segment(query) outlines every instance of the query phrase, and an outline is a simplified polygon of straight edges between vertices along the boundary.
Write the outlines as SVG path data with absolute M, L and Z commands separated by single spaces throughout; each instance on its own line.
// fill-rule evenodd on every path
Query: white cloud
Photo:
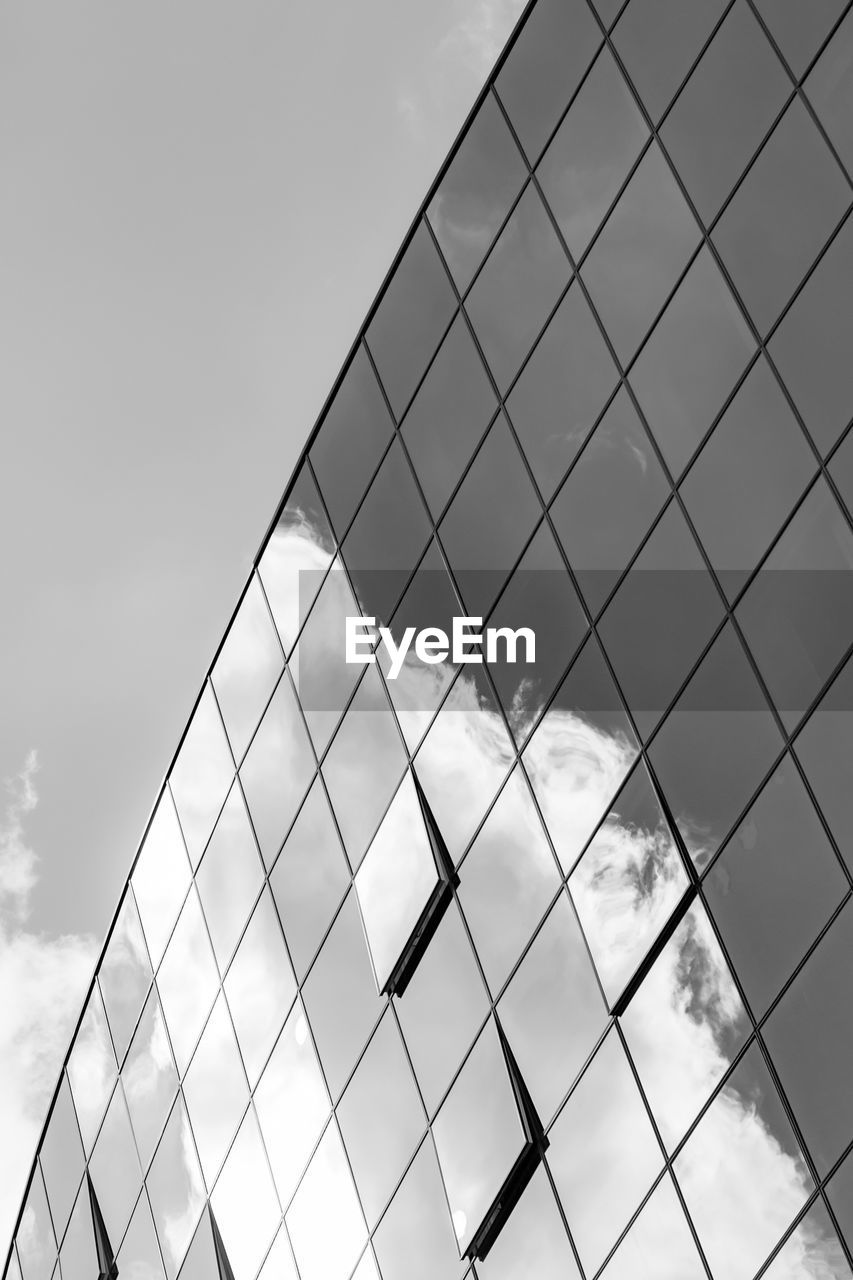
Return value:
M 38 767 L 37 753 L 31 750 L 19 775 L 5 781 L 6 801 L 0 820 L 0 1132 L 3 1136 L 3 1158 L 0 1162 L 0 1256 L 4 1256 L 46 1111 L 93 964 L 95 944 L 91 938 L 74 935 L 51 937 L 24 928 L 29 913 L 31 893 L 38 879 L 38 859 L 25 837 L 25 820 L 39 802 L 34 780 Z
M 485 80 L 501 52 L 511 31 L 524 8 L 526 0 L 479 0 L 473 6 L 466 4 L 467 15 L 465 19 L 454 26 L 441 42 L 440 51 L 446 59 L 464 67 L 481 80 Z

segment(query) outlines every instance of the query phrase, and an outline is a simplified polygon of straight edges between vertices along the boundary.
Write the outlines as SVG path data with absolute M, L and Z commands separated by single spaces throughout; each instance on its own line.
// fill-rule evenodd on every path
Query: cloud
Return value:
M 0 822 L 0 1132 L 3 1136 L 3 1158 L 0 1162 L 0 1256 L 4 1256 L 46 1111 L 94 961 L 95 947 L 92 938 L 73 935 L 51 937 L 26 929 L 32 892 L 38 880 L 38 857 L 25 839 L 25 820 L 39 802 L 34 779 L 38 769 L 37 753 L 31 750 L 20 773 L 5 781 L 6 799 Z
M 472 6 L 465 6 L 471 10 L 466 18 L 454 26 L 441 42 L 439 48 L 444 58 L 464 67 L 481 80 L 485 80 L 501 52 L 511 31 L 525 6 L 526 0 L 479 0 Z

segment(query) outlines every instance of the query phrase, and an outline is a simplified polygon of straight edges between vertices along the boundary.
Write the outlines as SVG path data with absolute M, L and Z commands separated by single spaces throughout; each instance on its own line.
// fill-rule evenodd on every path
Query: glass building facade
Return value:
M 850 1276 L 853 1238 L 853 588 L 853 11 L 838 0 L 537 0 L 525 14 L 415 222 L 310 439 L 197 701 L 134 863 L 55 1094 L 4 1273 L 6 1280 L 351 1280 L 753 1280 L 836 1280 Z M 536 630 L 535 664 L 430 662 L 411 652 L 400 670 L 344 662 L 344 618 L 368 613 L 400 636 L 465 614 Z

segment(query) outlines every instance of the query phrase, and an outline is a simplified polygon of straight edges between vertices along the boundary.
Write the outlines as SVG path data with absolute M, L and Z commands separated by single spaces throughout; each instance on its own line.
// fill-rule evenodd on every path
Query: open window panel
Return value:
M 87 1173 L 88 1194 L 90 1203 L 96 1255 L 98 1268 L 98 1280 L 117 1280 L 118 1268 L 112 1249 L 103 1217 L 91 1179 Z
M 355 885 L 377 986 L 381 994 L 402 996 L 447 908 L 458 879 L 444 841 L 422 789 L 410 769 L 402 780 L 355 876 Z
M 484 1261 L 535 1172 L 549 1143 L 520 1071 L 495 1017 L 490 1017 L 453 1084 L 433 1123 L 433 1133 L 461 1259 Z

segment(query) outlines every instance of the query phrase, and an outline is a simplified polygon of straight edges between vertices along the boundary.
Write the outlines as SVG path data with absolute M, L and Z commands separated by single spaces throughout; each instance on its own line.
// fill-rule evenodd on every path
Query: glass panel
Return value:
M 506 391 L 546 321 L 571 275 L 571 267 L 532 182 L 521 196 L 466 300 L 465 305 L 500 392 Z
M 147 1168 L 163 1129 L 178 1087 L 178 1079 L 173 1060 L 162 1012 L 155 989 L 150 994 L 122 1071 L 125 1096 L 143 1168 Z
M 810 0 L 809 5 L 803 5 L 800 0 L 756 0 L 756 4 L 770 31 L 795 74 L 800 78 L 844 6 L 844 0 Z
M 302 797 L 315 771 L 315 762 L 308 737 L 290 681 L 284 673 L 241 768 L 240 777 L 259 845 L 267 866 L 273 862 Z M 305 641 L 304 632 L 297 648 L 297 655 Z M 322 591 L 318 606 L 324 597 Z
M 393 425 L 370 361 L 363 347 L 358 348 L 329 408 L 309 455 L 331 520 L 339 539 L 345 531 L 386 446 L 393 435 Z
M 234 764 L 211 687 L 206 686 L 197 707 L 170 775 L 169 782 L 193 867 L 197 866 L 226 795 L 234 772 Z
M 195 877 L 217 960 L 222 971 L 226 968 L 253 905 L 258 897 L 263 881 L 263 870 L 239 785 L 234 783 Z
M 319 589 L 322 572 L 327 568 L 334 554 L 334 538 L 307 461 L 301 469 L 259 562 L 259 574 L 284 648 L 289 653 L 314 597 L 310 588 Z
M 143 1181 L 122 1088 L 120 1081 L 116 1088 L 89 1165 L 89 1171 L 110 1241 L 114 1249 L 119 1246 Z
M 158 974 L 157 983 L 179 1073 L 183 1075 L 219 987 L 219 977 L 197 895 L 193 889 L 189 896 Z
M 828 452 L 850 419 L 853 400 L 853 364 L 850 360 L 847 337 L 853 325 L 853 297 L 847 283 L 853 274 L 853 220 L 847 220 L 780 324 L 769 345 L 769 350 L 812 436 L 823 454 Z
M 257 577 L 253 577 L 228 632 L 213 669 L 211 678 L 235 758 L 239 760 L 243 755 L 283 666 L 281 648 Z
M 728 623 L 717 637 L 653 741 L 650 751 L 651 761 L 687 849 L 698 867 L 707 865 L 782 747 L 781 735 L 733 628 Z
M 646 955 L 688 887 L 687 873 L 643 762 L 639 763 L 613 802 L 613 806 L 569 879 L 569 889 L 609 1002 L 613 1005 Z
M 15 1247 L 13 1242 L 11 1246 L 8 1263 L 4 1276 L 4 1280 L 21 1280 L 21 1274 L 16 1252 Z
M 853 19 L 848 12 L 805 84 L 807 93 L 848 171 L 853 167 L 853 128 L 851 124 L 853 97 Z
M 301 1002 L 297 1001 L 287 1020 L 257 1089 L 255 1101 L 281 1203 L 286 1206 L 294 1191 L 299 1178 L 321 1133 L 330 1111 L 329 1099 Z
M 579 82 L 601 40 L 600 32 L 587 5 L 578 0 L 540 0 L 531 13 L 496 81 L 497 89 L 521 142 L 531 161 L 535 161 Z
M 377 994 L 354 891 L 347 898 L 304 985 L 303 996 L 326 1076 L 333 1097 L 337 1098 L 385 1004 Z
M 736 595 L 772 540 L 813 474 L 815 465 L 812 453 L 763 356 L 750 371 L 683 484 L 681 495 L 729 599 Z
M 497 401 L 464 317 L 460 313 L 454 321 L 403 423 L 403 437 L 433 516 L 437 518 L 449 497 L 493 414 Z
M 128 889 L 121 906 L 99 971 L 98 979 L 118 1061 L 122 1060 L 152 980 L 152 974 L 143 934 L 132 891 Z M 72 1071 L 72 1086 L 76 1092 L 76 1085 Z
M 464 293 L 481 263 L 521 186 L 526 174 L 526 168 L 494 97 L 489 93 L 469 127 L 429 207 L 428 216 L 443 254 L 460 293 Z
M 139 1199 L 126 1235 L 117 1257 L 118 1273 L 129 1280 L 163 1280 L 164 1274 L 161 1257 L 147 1196 L 144 1191 Z M 91 1280 L 91 1275 L 85 1280 Z
M 259 1280 L 299 1280 L 286 1231 L 283 1226 L 279 1232 L 270 1251 L 260 1274 Z M 357 1272 L 354 1280 L 361 1280 Z
M 850 786 L 850 761 L 853 757 L 853 662 L 848 662 L 796 740 L 796 753 L 805 769 L 807 777 L 818 803 L 849 869 L 853 872 L 853 793 Z
M 421 1092 L 429 1114 L 433 1115 L 450 1081 L 488 1012 L 487 996 L 456 906 L 451 904 L 402 998 L 394 1002 Z
M 807 496 L 744 597 L 737 611 L 743 631 L 785 723 L 792 726 L 811 702 L 848 647 L 853 624 L 853 535 L 825 481 L 820 478 Z
M 703 1280 L 706 1274 L 670 1178 L 666 1174 L 642 1209 L 602 1274 L 602 1280 Z
M 24 1280 L 49 1280 L 56 1258 L 56 1248 L 47 1201 L 40 1171 L 36 1165 L 16 1238 L 18 1254 Z
M 722 603 L 684 518 L 674 501 L 667 509 L 604 614 L 598 630 L 640 731 L 647 735 L 690 670 L 721 617 Z
M 398 264 L 367 330 L 367 342 L 394 413 L 399 421 L 449 322 L 456 305 L 453 291 L 426 224 L 421 221 Z
M 769 1018 L 764 1033 L 775 1067 L 820 1176 L 824 1176 L 843 1152 L 853 1134 L 853 1097 L 849 1084 L 849 1066 L 853 1049 L 853 1009 L 849 997 L 849 976 L 853 959 L 853 909 L 847 904 Z
M 790 81 L 767 41 L 746 0 L 736 1 L 662 127 L 661 136 L 704 221 L 709 225 L 758 146 L 790 92 Z
M 60 1264 L 62 1280 L 93 1280 L 98 1276 L 99 1270 L 88 1185 L 85 1181 L 79 1189 L 60 1252 Z M 8 1280 L 15 1274 L 10 1271 Z
M 494 994 L 498 992 L 555 895 L 560 882 L 556 861 L 544 833 L 522 769 L 518 766 L 509 778 L 464 861 L 459 896 L 487 980 Z
M 615 383 L 617 371 L 599 327 L 579 285 L 572 283 L 506 400 L 510 416 L 543 497 L 549 501 L 561 478 L 581 447 Z
M 316 779 L 288 837 L 270 878 L 270 883 L 298 980 L 302 980 L 337 907 L 350 881 L 348 870 L 322 782 Z
M 193 1129 L 202 1170 L 208 1187 L 212 1187 L 226 1152 L 248 1103 L 248 1087 L 224 997 L 220 993 L 184 1081 L 183 1092 Z
M 619 695 L 594 639 L 589 639 L 584 646 L 524 752 L 523 759 L 535 795 L 563 869 L 568 874 L 636 758 L 638 747 Z
M 374 666 L 367 669 L 334 740 L 323 762 L 322 771 L 350 864 L 354 869 L 358 866 L 406 766 L 406 755 L 380 678 Z
M 669 487 L 652 445 L 626 390 L 621 388 L 574 466 L 550 510 L 554 524 L 589 607 L 594 614 L 599 611 L 668 496 Z
M 818 1200 L 809 1211 L 786 1242 L 765 1273 L 766 1280 L 787 1280 L 792 1276 L 801 1276 L 810 1280 L 845 1280 L 853 1274 L 823 1201 Z
M 704 907 L 698 901 L 693 904 L 657 958 L 620 1019 L 629 1050 L 665 1146 L 672 1152 L 729 1067 L 750 1033 L 750 1025 L 736 985 Z
M 425 1117 L 393 1014 L 387 1010 L 337 1108 L 338 1119 L 368 1224 L 372 1230 L 425 1129 Z
M 538 177 L 574 260 L 580 259 L 616 197 L 649 136 L 648 130 L 612 54 L 604 47 L 586 78 L 538 168 Z
M 849 512 L 853 512 L 853 432 L 849 432 L 833 457 L 830 467 L 830 473 L 838 488 Z
M 547 1124 L 579 1073 L 606 1024 L 607 1012 L 578 922 L 567 897 L 562 893 L 509 985 L 498 1006 L 500 1020 L 540 1119 Z
M 524 646 L 519 642 L 515 664 L 505 660 L 503 647 L 499 649 L 499 660 L 488 665 L 500 699 L 517 741 L 526 736 L 587 632 L 587 623 L 579 599 L 548 523 L 543 522 L 532 539 L 489 620 L 490 627 L 529 628 L 535 633 L 535 662 L 526 662 Z
M 369 1245 L 353 1275 L 353 1280 L 381 1280 L 372 1250 Z
M 752 1276 L 810 1195 L 813 1185 L 782 1104 L 757 1045 L 753 1044 L 699 1123 L 673 1166 L 712 1273 L 742 1280 Z
M 513 747 L 493 694 L 482 673 L 479 669 L 474 677 L 461 673 L 444 703 L 416 757 L 415 770 L 451 858 L 457 863 L 512 763 Z
M 560 1114 L 551 1131 L 548 1161 L 582 1265 L 590 1276 L 597 1270 L 662 1166 L 663 1158 L 616 1031 L 609 1034 Z
M 546 1174 L 540 1167 L 534 1175 L 487 1257 L 477 1268 L 477 1276 L 482 1280 L 519 1280 L 523 1277 L 535 1277 L 539 1280 L 579 1280 L 580 1274 Z
M 759 1018 L 846 893 L 849 885 L 792 761 L 787 757 L 778 767 L 704 881 L 705 896 L 755 1016 Z
M 705 43 L 725 7 L 725 0 L 705 0 L 701 3 L 686 3 L 682 0 L 632 0 L 621 16 L 613 34 L 614 43 L 652 118 L 658 120 Z M 725 110 L 726 106 L 717 100 L 714 105 Z
M 131 881 L 153 966 L 158 967 L 191 879 L 191 875 L 183 840 L 168 785 L 162 793 L 143 844 Z M 101 983 L 108 1017 L 113 1023 L 113 994 L 121 1011 L 119 1015 L 123 1022 L 125 1002 L 136 996 L 142 984 L 144 945 L 135 935 L 135 911 L 127 905 L 120 943 L 112 960 L 116 975 L 104 973 L 109 967 L 109 956 L 101 972 Z M 141 998 L 135 1012 L 137 1017 L 142 1003 Z M 117 1055 L 120 1062 L 122 1055 L 117 1044 Z
M 320 591 L 291 660 L 291 671 L 302 708 L 318 754 L 322 754 L 343 711 L 358 676 L 359 667 L 345 662 L 344 638 L 346 617 L 360 614 L 340 561 L 336 560 Z M 299 749 L 300 774 L 307 769 L 307 750 Z
M 853 1240 L 853 1157 L 848 1155 L 827 1185 L 827 1196 L 848 1248 Z
M 89 1154 L 115 1082 L 117 1069 L 104 1009 L 99 989 L 95 983 L 74 1042 L 67 1068 L 72 1094 L 85 1150 Z
M 296 985 L 281 929 L 269 891 L 265 890 L 250 922 L 224 983 L 224 987 L 249 1081 L 253 1088 L 258 1079 L 286 1015 L 296 997 Z
M 795 98 L 714 230 L 714 239 L 738 289 L 761 332 L 766 332 L 818 253 L 850 202 L 848 185 L 803 105 Z
M 337 1127 L 333 1119 L 323 1137 L 286 1215 L 286 1225 L 292 1242 L 301 1280 L 345 1280 L 350 1275 L 367 1239 L 364 1220 Z
M 639 164 L 586 261 L 582 274 L 623 366 L 630 360 L 699 241 L 699 229 L 679 190 L 657 144 L 652 144 Z
M 214 1190 L 211 1203 L 226 1252 L 236 1280 L 253 1280 L 280 1221 L 281 1213 L 254 1111 L 250 1108 L 245 1118 Z
M 400 442 L 396 439 L 388 451 L 343 544 L 343 557 L 363 614 L 376 616 L 383 622 L 389 619 L 404 587 L 430 536 L 431 526 Z
M 433 895 L 439 886 L 439 873 L 412 776 L 407 772 L 388 809 L 355 879 L 356 890 L 373 963 L 377 989 L 385 990 Z
M 220 1274 L 213 1234 L 209 1208 L 202 1216 L 180 1272 L 180 1280 L 218 1280 Z
M 457 1280 L 465 1268 L 459 1257 L 432 1141 L 426 1138 L 374 1236 L 374 1245 L 383 1280 Z
M 205 1202 L 204 1185 L 183 1100 L 179 1097 L 174 1107 L 147 1178 L 147 1187 L 154 1219 L 169 1280 L 174 1280 L 186 1253 Z
M 84 1171 L 84 1154 L 67 1078 L 63 1076 L 39 1154 L 56 1240 L 62 1240 Z
M 678 478 L 745 368 L 755 347 L 746 323 L 708 249 L 703 247 L 690 267 L 631 373 L 631 380 L 655 438 L 674 477 Z

